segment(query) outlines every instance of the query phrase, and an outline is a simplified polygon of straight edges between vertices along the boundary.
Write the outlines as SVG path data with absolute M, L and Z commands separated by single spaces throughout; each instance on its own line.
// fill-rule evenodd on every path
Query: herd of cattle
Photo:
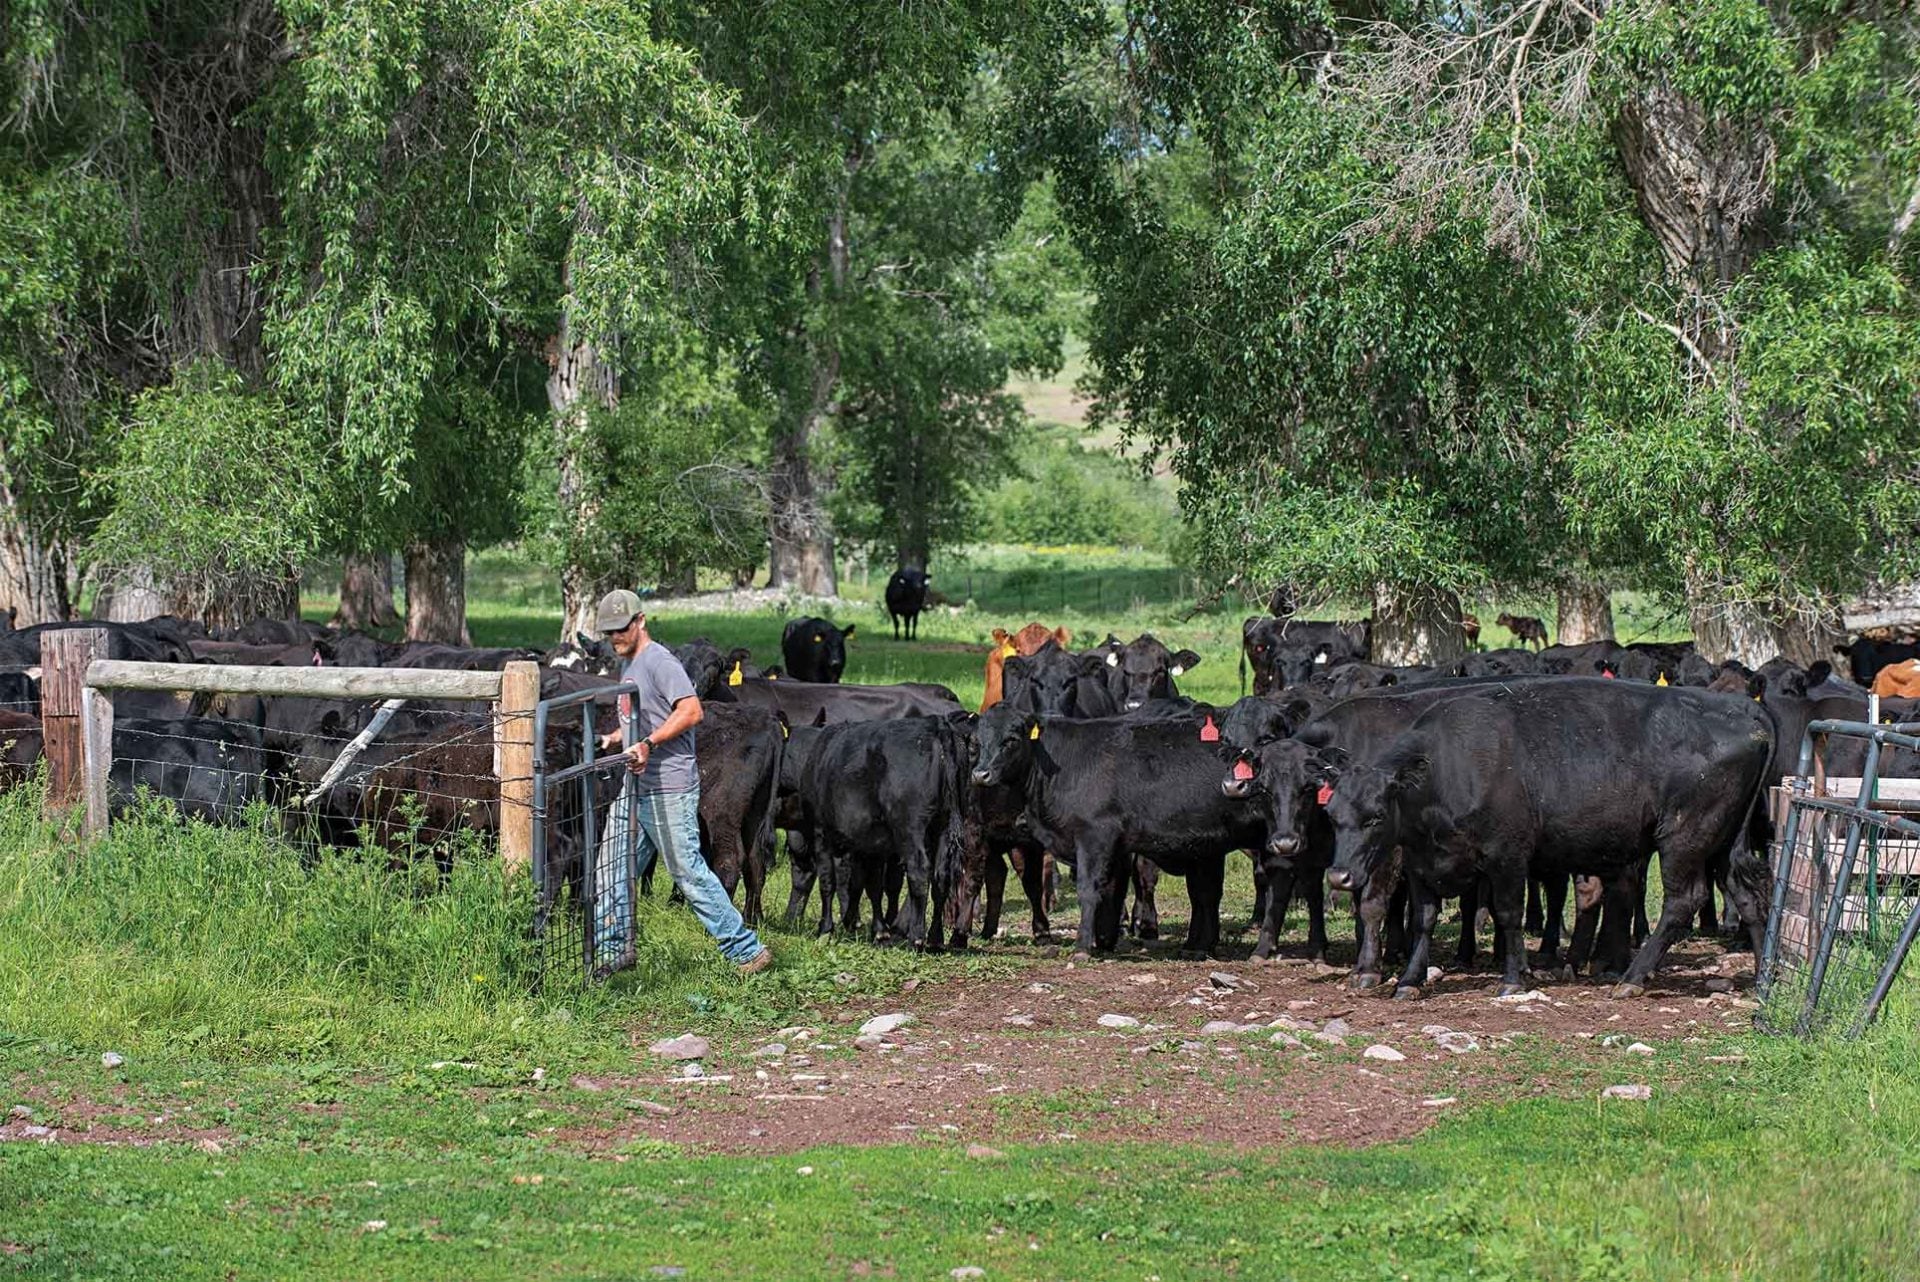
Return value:
M 1055 868 L 1074 877 L 1079 905 L 1078 952 L 1114 949 L 1123 933 L 1156 937 L 1158 876 L 1185 877 L 1192 909 L 1184 950 L 1216 951 L 1226 862 L 1238 850 L 1253 856 L 1257 958 L 1274 954 L 1294 891 L 1306 902 L 1308 954 L 1326 956 L 1325 888 L 1353 895 L 1359 947 L 1354 985 L 1378 985 L 1400 963 L 1399 996 L 1419 993 L 1443 899 L 1459 897 L 1466 920 L 1490 913 L 1503 988 L 1523 983 L 1528 933 L 1540 933 L 1540 965 L 1592 966 L 1638 989 L 1697 919 L 1712 930 L 1713 889 L 1722 890 L 1726 924 L 1756 941 L 1766 911 L 1767 788 L 1791 770 L 1804 729 L 1814 718 L 1864 719 L 1880 671 L 1920 670 L 1916 648 L 1863 640 L 1846 648 L 1852 682 L 1824 663 L 1710 664 L 1685 644 L 1547 646 L 1479 652 L 1443 669 L 1373 665 L 1366 624 L 1247 619 L 1240 659 L 1253 691 L 1227 707 L 1182 698 L 1177 682 L 1202 659 L 1145 635 L 1075 650 L 1066 628 L 995 631 L 979 713 L 938 684 L 840 685 L 851 628 L 802 617 L 785 628 L 780 667 L 755 668 L 750 652 L 697 640 L 676 649 L 707 709 L 697 737 L 703 840 L 711 864 L 754 921 L 782 831 L 792 872 L 788 917 L 805 915 L 817 890 L 820 931 L 860 928 L 934 949 L 996 932 L 1010 867 L 1026 887 L 1036 937 L 1047 937 Z M 330 788 L 316 786 L 374 709 L 353 700 L 119 694 L 111 790 L 121 803 L 143 785 L 187 814 L 220 821 L 254 800 L 297 811 L 338 845 L 405 832 L 429 845 L 459 830 L 495 830 L 500 806 L 487 713 L 470 705 L 410 705 Z M 393 644 L 302 623 L 264 620 L 220 637 L 164 619 L 106 626 L 111 657 L 166 662 L 497 669 L 518 658 L 543 663 L 543 695 L 601 689 L 611 718 L 617 661 L 603 643 L 584 636 L 552 652 Z M 21 780 L 38 755 L 38 631 L 0 635 L 0 785 Z M 549 859 L 560 878 L 582 878 L 582 804 L 613 805 L 618 773 L 550 798 Z M 581 759 L 578 711 L 552 718 L 542 753 L 556 765 Z M 1643 911 L 1648 861 L 1659 858 L 1663 901 L 1650 927 Z M 1898 751 L 1882 758 L 1883 774 L 1912 776 L 1920 762 Z M 1882 716 L 1913 720 L 1915 704 L 1891 698 Z M 1471 966 L 1476 932 L 1463 929 L 1458 964 Z M 1860 773 L 1838 744 L 1829 772 Z

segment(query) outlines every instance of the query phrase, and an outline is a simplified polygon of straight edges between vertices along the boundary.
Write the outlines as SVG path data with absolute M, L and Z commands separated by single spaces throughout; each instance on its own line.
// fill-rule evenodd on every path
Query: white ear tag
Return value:
M 1106 662 L 1108 666 L 1117 666 L 1119 661 L 1117 653 L 1109 652 Z
M 1328 661 L 1328 654 L 1323 651 L 1316 654 L 1313 661 L 1315 665 L 1325 665 Z
M 1182 676 L 1185 670 L 1183 666 L 1176 665 L 1171 668 L 1171 675 L 1175 677 Z

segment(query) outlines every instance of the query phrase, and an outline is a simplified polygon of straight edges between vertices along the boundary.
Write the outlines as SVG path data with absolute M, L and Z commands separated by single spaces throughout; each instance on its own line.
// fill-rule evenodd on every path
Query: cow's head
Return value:
M 846 642 L 855 635 L 857 624 L 840 628 L 823 618 L 809 617 L 790 622 L 783 634 L 782 649 L 787 668 L 798 679 L 838 684 L 846 666 Z
M 1151 634 L 1143 634 L 1120 648 L 1107 650 L 1108 688 L 1123 710 L 1137 709 L 1149 699 L 1174 697 L 1176 691 L 1173 680 L 1199 664 L 1201 657 L 1192 650 L 1171 651 Z
M 1084 716 L 1104 709 L 1083 708 L 1080 697 L 1081 683 L 1088 678 L 1104 678 L 1105 661 L 1097 654 L 1076 654 L 1062 650 L 1049 641 L 1032 655 L 1008 658 L 1003 665 L 1003 696 L 1008 705 L 1035 715 L 1063 717 Z
M 1307 826 L 1322 797 L 1328 794 L 1334 775 L 1334 763 L 1329 755 L 1293 739 L 1280 739 L 1254 749 L 1241 749 L 1221 785 L 1224 796 L 1264 801 L 1268 833 L 1263 868 L 1271 861 L 1288 862 L 1305 847 Z
M 1420 800 L 1429 785 L 1430 765 L 1425 756 L 1394 754 L 1378 767 L 1357 767 L 1347 770 L 1319 797 L 1335 830 L 1334 855 L 1327 877 L 1330 888 L 1362 894 L 1370 881 L 1388 861 L 1394 848 L 1400 843 L 1404 817 Z
M 1041 719 L 1028 712 L 1003 702 L 982 714 L 974 728 L 972 782 L 979 787 L 1009 786 L 1022 788 L 1031 769 L 1036 745 L 1044 734 Z
M 1232 747 L 1242 749 L 1256 749 L 1267 743 L 1288 737 L 1297 727 L 1293 708 L 1277 700 L 1250 695 L 1230 706 L 1220 719 L 1221 740 Z

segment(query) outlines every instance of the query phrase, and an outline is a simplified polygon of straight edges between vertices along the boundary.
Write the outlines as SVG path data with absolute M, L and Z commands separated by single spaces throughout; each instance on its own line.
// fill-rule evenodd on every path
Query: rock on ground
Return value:
M 860 1032 L 862 1036 L 884 1036 L 915 1022 L 914 1016 L 907 1013 L 892 1013 L 875 1016 L 861 1025 Z
M 671 1060 L 698 1060 L 708 1055 L 709 1045 L 708 1040 L 693 1033 L 686 1033 L 677 1037 L 655 1041 L 649 1047 L 650 1053 Z

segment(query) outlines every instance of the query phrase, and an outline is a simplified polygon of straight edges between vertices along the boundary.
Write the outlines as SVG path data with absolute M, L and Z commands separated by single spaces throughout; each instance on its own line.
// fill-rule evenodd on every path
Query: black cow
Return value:
M 4 793 L 23 782 L 31 773 L 43 754 L 42 724 L 38 718 L 22 712 L 0 710 L 0 793 Z
M 100 629 L 107 633 L 106 658 L 149 662 L 186 663 L 195 661 L 187 637 L 163 623 L 119 623 L 99 621 L 77 621 L 42 624 L 0 635 L 0 665 L 31 665 L 40 663 L 40 639 L 45 633 L 77 629 Z
M 851 931 L 858 926 L 860 897 L 864 891 L 870 905 L 869 940 L 876 939 L 884 919 L 880 892 L 897 871 L 907 883 L 907 918 L 903 924 L 896 916 L 886 924 L 913 945 L 940 949 L 948 899 L 961 887 L 970 840 L 967 786 L 968 743 L 955 726 L 942 718 L 910 718 L 886 721 L 849 723 L 823 729 L 807 749 L 797 788 L 808 827 L 817 846 L 816 860 L 842 894 L 842 928 Z
M 794 680 L 816 683 L 838 683 L 846 666 L 845 642 L 854 635 L 857 624 L 840 629 L 824 618 L 809 616 L 790 621 L 783 630 L 781 645 L 785 669 Z
M 259 618 L 234 628 L 217 630 L 209 640 L 235 642 L 251 645 L 284 647 L 298 645 L 310 646 L 314 642 L 328 637 L 331 633 L 324 626 L 299 619 L 275 619 Z
M 729 686 L 736 702 L 778 710 L 794 725 L 811 725 L 824 713 L 824 724 L 915 716 L 943 717 L 960 708 L 958 697 L 948 688 L 932 683 L 826 685 L 764 678 L 744 678 L 739 686 Z
M 1306 859 L 1307 814 L 1316 801 L 1332 760 L 1295 739 L 1276 739 L 1257 743 L 1233 743 L 1241 752 L 1221 787 L 1226 796 L 1266 805 L 1269 817 L 1266 843 L 1254 857 L 1258 895 L 1256 907 L 1259 935 L 1253 956 L 1262 960 L 1273 956 L 1296 881 L 1302 889 L 1309 917 L 1308 948 L 1310 958 L 1323 961 L 1327 950 L 1323 866 Z
M 502 671 L 507 663 L 516 661 L 539 662 L 544 657 L 540 651 L 516 647 L 481 648 L 424 642 L 409 642 L 393 651 L 382 666 L 388 667 L 462 671 Z
M 931 577 L 923 570 L 903 566 L 891 576 L 885 588 L 884 597 L 886 608 L 893 627 L 895 640 L 901 639 L 903 620 L 907 639 L 916 639 L 918 619 L 925 606 Z
M 751 649 L 738 646 L 724 652 L 706 637 L 699 637 L 673 649 L 673 653 L 686 671 L 697 696 L 704 701 L 734 702 L 733 687 L 751 677 L 762 676 L 758 669 L 750 669 Z
M 251 802 L 271 800 L 267 760 L 260 729 L 216 718 L 179 718 L 170 719 L 116 718 L 113 730 L 113 758 L 108 777 L 111 808 L 116 815 L 127 810 L 141 786 L 170 801 L 181 816 L 219 823 L 233 823 Z
M 1541 664 L 1535 652 L 1521 648 L 1502 648 L 1468 655 L 1452 667 L 1452 674 L 1461 677 L 1495 677 L 1536 674 L 1541 671 Z
M 1370 662 L 1370 624 L 1248 617 L 1243 623 L 1242 680 L 1249 666 L 1253 674 L 1253 693 L 1259 696 L 1304 683 L 1317 672 L 1351 662 Z
M 1597 665 L 1604 661 L 1618 665 L 1622 647 L 1611 639 L 1572 645 L 1551 645 L 1537 652 L 1538 672 L 1547 675 L 1591 676 L 1598 671 Z
M 1147 633 L 1116 649 L 1109 648 L 1106 653 L 1108 668 L 1108 692 L 1120 711 L 1137 709 L 1149 700 L 1177 697 L 1178 693 L 1173 680 L 1200 663 L 1201 657 L 1189 648 L 1174 653 L 1151 634 Z
M 1146 858 L 1166 872 L 1187 877 L 1193 914 L 1183 952 L 1205 955 L 1217 950 L 1225 860 L 1230 851 L 1262 846 L 1269 839 L 1264 814 L 1256 803 L 1223 795 L 1219 781 L 1231 759 L 1230 749 L 1201 737 L 1202 716 L 1151 719 L 1113 718 L 1082 721 L 1037 718 L 1016 709 L 996 706 L 981 719 L 973 781 L 979 788 L 1004 784 L 1025 789 L 1025 818 L 1036 839 L 1055 852 L 1072 852 L 1081 909 L 1077 956 L 1117 946 L 1126 889 L 1136 859 Z
M 1073 652 L 1062 650 L 1050 640 L 1030 656 L 1007 657 L 1002 666 L 1003 701 L 1036 715 L 1070 717 L 1109 716 L 1119 711 L 1109 692 L 1109 654 L 1117 659 L 1118 651 Z
M 1306 686 L 1323 690 L 1334 699 L 1343 698 L 1366 690 L 1391 687 L 1399 683 L 1400 675 L 1398 669 L 1363 662 L 1349 661 L 1327 668 L 1316 669 Z
M 375 667 L 388 666 L 393 655 L 404 647 L 391 644 L 359 632 L 348 632 L 339 635 L 319 639 L 314 642 L 315 651 L 325 665 L 352 667 Z
M 1845 645 L 1835 645 L 1834 652 L 1848 658 L 1850 675 L 1854 681 L 1863 686 L 1870 687 L 1881 669 L 1889 665 L 1920 657 L 1920 641 L 1884 642 L 1861 637 L 1857 638 Z
M 544 666 L 557 670 L 586 672 L 601 676 L 614 676 L 619 672 L 621 665 L 618 655 L 604 638 L 596 638 L 582 632 L 576 632 L 574 639 L 563 643 L 542 655 L 540 660 Z
M 1757 938 L 1763 912 L 1765 865 L 1745 849 L 1745 830 L 1761 793 L 1775 738 L 1771 717 L 1748 701 L 1691 690 L 1657 690 L 1635 683 L 1577 679 L 1495 686 L 1472 698 L 1448 700 L 1430 709 L 1372 765 L 1342 771 L 1325 804 L 1337 836 L 1330 884 L 1359 892 L 1398 855 L 1410 888 L 1413 937 L 1397 997 L 1419 995 L 1441 896 L 1488 884 L 1494 918 L 1505 941 L 1502 992 L 1520 992 L 1525 961 L 1522 921 L 1528 872 L 1535 868 L 1615 877 L 1658 850 L 1665 896 L 1660 922 L 1629 968 L 1619 993 L 1639 994 L 1671 945 L 1684 935 L 1706 896 L 1715 862 L 1732 852 L 1730 891 Z
M 775 713 L 767 709 L 720 703 L 704 703 L 704 715 L 695 735 L 696 761 L 700 782 L 699 823 L 703 853 L 730 897 L 744 878 L 743 916 L 750 925 L 761 922 L 764 882 L 773 857 L 775 799 L 786 733 Z

